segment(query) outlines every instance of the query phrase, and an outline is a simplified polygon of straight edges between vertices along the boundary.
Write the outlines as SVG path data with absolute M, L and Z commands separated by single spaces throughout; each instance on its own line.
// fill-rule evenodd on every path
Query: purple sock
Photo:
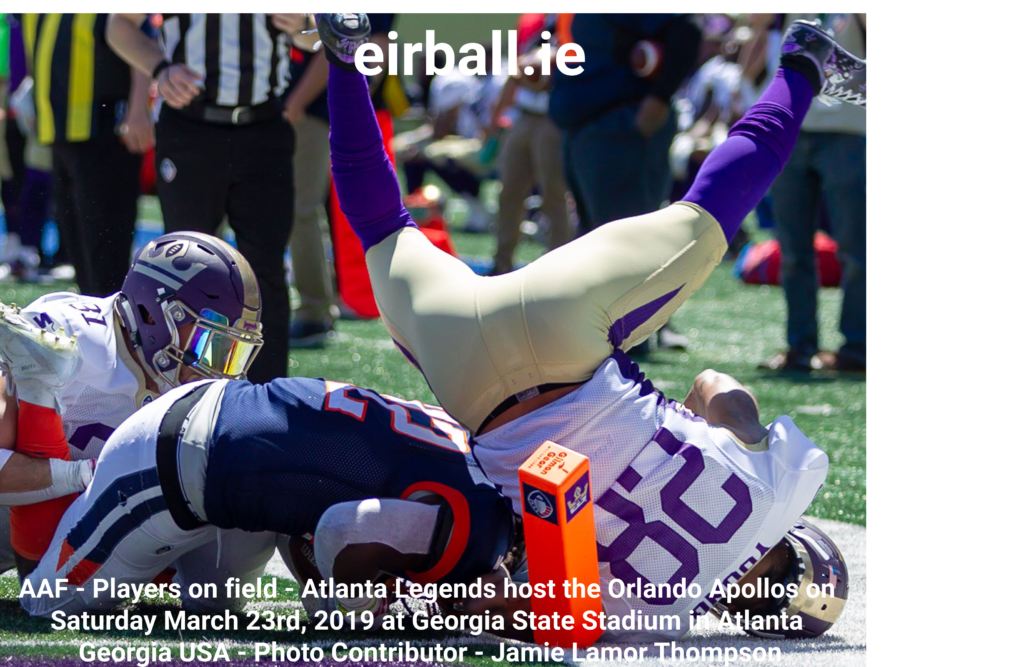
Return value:
M 720 224 L 727 239 L 731 241 L 739 229 L 743 220 L 762 198 L 787 161 L 796 143 L 801 125 L 815 94 L 810 82 L 798 73 L 780 66 L 774 79 L 760 98 L 732 128 L 726 141 L 714 149 L 704 162 L 683 201 L 697 204 L 713 215 Z
M 416 226 L 403 204 L 400 188 L 394 169 L 387 156 L 364 76 L 356 72 L 350 72 L 331 65 L 329 74 L 328 93 L 331 132 L 330 141 L 332 171 L 340 206 L 365 251 L 403 227 Z

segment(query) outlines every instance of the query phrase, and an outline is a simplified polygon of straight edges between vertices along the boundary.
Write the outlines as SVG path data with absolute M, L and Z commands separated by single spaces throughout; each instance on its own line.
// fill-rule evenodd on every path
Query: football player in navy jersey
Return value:
M 176 559 L 216 539 L 218 530 L 270 531 L 299 538 L 291 554 L 301 556 L 304 536 L 312 536 L 316 568 L 325 579 L 335 577 L 335 583 L 362 583 L 383 573 L 423 583 L 468 583 L 505 565 L 515 568 L 522 553 L 520 530 L 509 503 L 483 475 L 471 454 L 468 432 L 441 409 L 384 395 L 344 383 L 290 377 L 262 385 L 226 380 L 205 381 L 177 388 L 133 414 L 107 441 L 89 488 L 68 509 L 49 548 L 30 578 L 34 590 L 65 578 L 73 586 L 55 598 L 22 596 L 22 605 L 33 617 L 110 608 L 119 602 L 107 591 L 96 592 L 91 580 L 115 578 L 119 583 L 148 582 Z M 387 609 L 387 600 L 372 596 L 337 600 L 346 611 L 372 610 L 377 617 Z

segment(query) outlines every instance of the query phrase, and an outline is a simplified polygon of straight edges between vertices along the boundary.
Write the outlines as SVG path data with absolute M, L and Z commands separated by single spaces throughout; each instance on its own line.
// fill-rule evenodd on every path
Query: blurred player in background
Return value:
M 0 572 L 14 567 L 16 558 L 23 575 L 42 557 L 65 510 L 92 479 L 94 461 L 115 429 L 137 409 L 179 385 L 205 377 L 242 377 L 261 346 L 259 290 L 249 265 L 235 249 L 219 239 L 198 233 L 178 233 L 161 236 L 139 250 L 121 291 L 101 299 L 62 291 L 41 297 L 22 310 L 0 304 L 0 358 L 6 366 L 4 399 L 0 404 L 0 544 Z M 222 571 L 240 576 L 256 569 L 258 575 L 273 552 L 274 536 L 237 535 L 226 539 Z M 190 580 L 213 575 L 218 566 L 215 551 L 178 565 L 180 575 Z M 59 345 L 73 337 L 75 345 Z
M 363 76 L 355 72 L 352 55 L 369 30 L 363 14 L 332 14 L 319 17 L 320 36 L 329 52 L 332 168 L 342 208 L 367 251 L 367 262 L 382 317 L 398 347 L 421 371 L 444 408 L 476 434 L 474 453 L 487 474 L 522 512 L 516 470 L 544 440 L 551 440 L 590 457 L 602 580 L 651 577 L 650 582 L 696 581 L 707 591 L 714 579 L 740 575 L 780 542 L 810 504 L 827 473 L 827 457 L 785 416 L 763 428 L 753 396 L 730 378 L 709 372 L 699 376 L 685 404 L 665 399 L 623 354 L 652 333 L 704 282 L 721 259 L 730 240 L 789 158 L 810 103 L 817 94 L 866 106 L 866 64 L 843 51 L 829 35 L 810 23 L 795 23 L 784 39 L 782 66 L 758 103 L 732 129 L 729 138 L 706 159 L 685 199 L 663 210 L 607 224 L 517 271 L 497 277 L 479 278 L 463 263 L 434 251 L 403 208 L 396 176 L 383 151 Z M 611 614 L 636 609 L 677 614 L 709 610 L 715 601 L 635 596 L 611 600 Z

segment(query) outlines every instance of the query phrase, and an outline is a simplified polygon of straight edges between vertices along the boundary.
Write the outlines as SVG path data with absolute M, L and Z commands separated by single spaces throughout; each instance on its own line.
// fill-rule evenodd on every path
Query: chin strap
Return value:
M 119 323 L 123 327 L 127 334 L 128 343 L 135 353 L 135 358 L 145 378 L 154 382 L 157 386 L 157 393 L 162 395 L 179 385 L 176 372 L 173 382 L 154 369 L 146 362 L 144 351 L 141 345 L 141 333 L 130 304 L 123 293 L 118 293 L 115 303 L 114 311 Z M 178 364 L 178 372 L 180 372 L 180 364 Z

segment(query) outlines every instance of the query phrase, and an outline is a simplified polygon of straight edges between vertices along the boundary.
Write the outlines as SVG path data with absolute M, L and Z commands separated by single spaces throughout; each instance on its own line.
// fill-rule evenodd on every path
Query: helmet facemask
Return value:
M 172 387 L 180 385 L 181 368 L 188 368 L 204 378 L 241 380 L 245 379 L 247 371 L 263 343 L 261 323 L 241 318 L 232 323 L 224 316 L 211 309 L 202 309 L 198 314 L 179 300 L 169 300 L 161 304 L 164 316 L 173 335 L 172 343 L 153 355 L 155 372 Z M 194 325 L 186 342 L 179 341 L 179 327 L 189 323 Z
M 728 603 L 720 600 L 711 611 L 720 616 L 726 611 L 731 614 L 742 614 L 746 610 L 751 617 L 771 618 L 781 617 L 783 613 L 790 619 L 801 616 L 801 629 L 763 630 L 744 628 L 750 635 L 772 638 L 809 638 L 819 636 L 835 623 L 844 608 L 847 594 L 847 577 L 846 566 L 838 547 L 821 531 L 803 518 L 793 529 L 754 566 L 748 574 L 766 580 L 769 592 L 777 588 L 782 593 L 769 598 L 737 598 Z M 834 595 L 822 595 L 823 587 L 831 584 Z M 809 549 L 815 549 L 815 554 L 809 553 Z

